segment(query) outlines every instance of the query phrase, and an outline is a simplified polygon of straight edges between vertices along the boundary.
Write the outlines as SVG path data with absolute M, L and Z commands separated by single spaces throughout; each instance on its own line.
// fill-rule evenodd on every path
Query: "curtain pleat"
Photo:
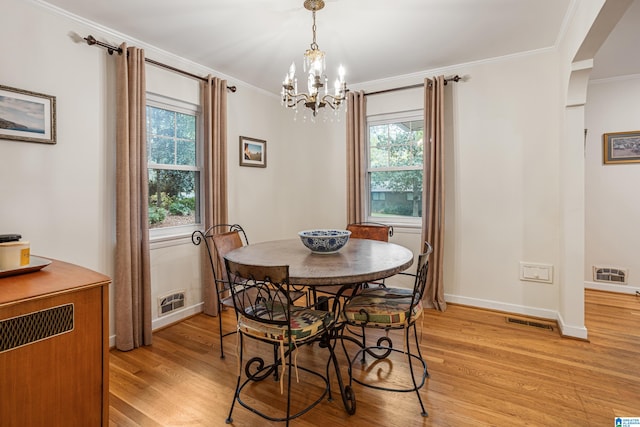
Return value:
M 117 57 L 117 76 L 116 187 L 116 253 L 114 278 L 116 347 L 120 350 L 126 351 L 144 345 L 150 345 L 152 336 L 151 313 L 151 292 L 148 224 L 148 187 L 146 137 L 146 95 L 144 50 L 122 44 L 122 54 Z
M 204 188 L 201 192 L 204 204 L 204 209 L 202 221 L 205 229 L 217 224 L 224 224 L 228 222 L 227 166 L 227 81 L 208 75 L 208 81 L 201 84 L 204 124 Z M 218 308 L 216 290 L 210 265 L 207 252 L 203 249 L 202 254 L 201 271 L 204 306 L 204 313 L 213 316 L 218 315 Z
M 424 191 L 423 208 L 422 241 L 428 241 L 433 247 L 433 252 L 431 256 L 424 299 L 427 306 L 435 308 L 442 311 L 446 310 L 446 302 L 444 296 L 443 271 L 444 237 L 445 189 L 444 135 L 444 94 L 445 80 L 444 76 L 439 76 L 432 79 L 426 78 L 424 84 L 424 121 L 425 125 L 424 140 L 429 148 L 424 151 L 423 187 Z
M 367 165 L 365 164 L 366 142 L 366 110 L 365 95 L 363 91 L 357 92 L 348 92 L 347 101 L 347 223 L 361 222 L 365 220 L 364 206 L 365 202 L 364 195 Z

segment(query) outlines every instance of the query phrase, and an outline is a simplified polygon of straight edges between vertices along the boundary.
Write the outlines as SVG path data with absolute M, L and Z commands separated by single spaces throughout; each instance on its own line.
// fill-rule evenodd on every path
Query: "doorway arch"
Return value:
M 566 99 L 564 107 L 564 124 L 559 146 L 560 166 L 560 200 L 561 210 L 560 263 L 562 267 L 560 273 L 559 306 L 558 321 L 563 335 L 584 339 L 588 337 L 584 321 L 584 304 L 585 204 L 585 170 L 584 147 L 585 112 L 589 76 L 593 67 L 593 57 L 634 0 L 605 0 L 572 59 L 567 85 Z

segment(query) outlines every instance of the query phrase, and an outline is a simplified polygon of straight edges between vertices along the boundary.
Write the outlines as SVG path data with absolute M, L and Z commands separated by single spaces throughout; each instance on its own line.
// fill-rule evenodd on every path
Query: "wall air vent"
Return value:
M 184 307 L 185 301 L 185 291 L 183 290 L 172 294 L 164 296 L 158 298 L 158 316 L 162 316 L 180 308 Z
M 593 266 L 593 280 L 597 282 L 601 282 L 617 284 L 627 284 L 627 280 L 628 272 L 626 269 L 611 267 Z

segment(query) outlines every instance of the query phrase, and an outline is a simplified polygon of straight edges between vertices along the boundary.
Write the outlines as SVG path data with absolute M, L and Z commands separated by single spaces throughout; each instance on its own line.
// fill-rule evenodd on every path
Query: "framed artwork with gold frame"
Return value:
M 624 132 L 607 133 L 603 134 L 603 156 L 604 164 L 640 163 L 640 131 L 630 131 Z

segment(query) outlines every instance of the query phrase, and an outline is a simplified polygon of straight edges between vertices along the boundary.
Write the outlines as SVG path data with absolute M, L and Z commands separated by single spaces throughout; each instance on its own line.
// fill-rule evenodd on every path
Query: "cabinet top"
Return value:
M 111 280 L 108 276 L 83 267 L 53 259 L 51 264 L 41 270 L 35 272 L 0 278 L 0 306 L 34 298 L 73 291 L 78 288 L 108 285 Z

